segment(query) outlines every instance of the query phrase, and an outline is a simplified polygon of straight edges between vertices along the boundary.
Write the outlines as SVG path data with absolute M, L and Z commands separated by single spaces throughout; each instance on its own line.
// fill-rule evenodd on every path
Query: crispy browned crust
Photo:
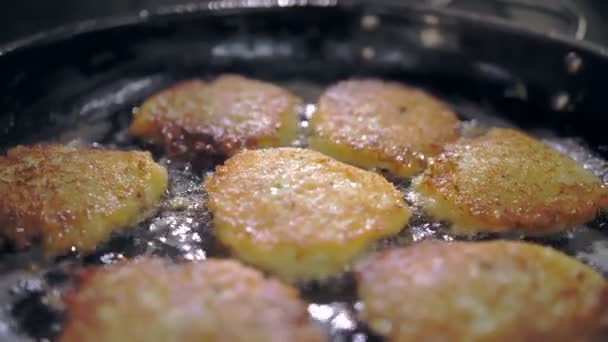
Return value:
M 608 205 L 608 192 L 598 179 L 580 167 L 573 161 L 525 134 L 514 130 L 494 129 L 483 136 L 471 139 L 465 139 L 446 147 L 447 151 L 436 159 L 421 177 L 414 182 L 414 188 L 421 194 L 422 204 L 429 213 L 439 219 L 452 222 L 455 232 L 469 234 L 481 232 L 500 232 L 518 230 L 530 235 L 548 234 L 593 219 L 599 209 Z
M 295 108 L 300 100 L 288 91 L 268 83 L 235 75 L 223 75 L 210 82 L 196 80 L 181 82 L 147 99 L 137 111 L 128 133 L 164 147 L 169 156 L 192 160 L 208 157 L 221 157 L 230 156 L 242 149 L 288 145 L 297 137 L 297 114 Z
M 209 260 L 199 263 L 171 264 L 159 259 L 146 259 L 84 271 L 77 288 L 67 295 L 65 302 L 67 307 L 68 320 L 59 340 L 63 342 L 96 340 L 112 342 L 117 341 L 261 341 L 322 341 L 324 337 L 321 331 L 309 318 L 306 305 L 299 297 L 297 290 L 272 279 L 267 279 L 259 272 L 233 261 L 223 260 Z
M 402 84 L 371 79 L 343 81 L 327 89 L 319 100 L 318 107 L 311 120 L 311 135 L 309 142 L 312 148 L 345 162 L 368 169 L 384 169 L 398 176 L 409 177 L 422 171 L 426 166 L 426 158 L 439 154 L 444 144 L 457 140 L 459 123 L 455 114 L 444 103 L 421 90 L 408 87 Z
M 488 342 L 535 341 L 595 341 L 603 328 L 608 312 L 608 286 L 603 277 L 574 259 L 549 248 L 521 242 L 496 241 L 492 242 L 460 242 L 456 243 L 426 242 L 406 248 L 390 250 L 377 254 L 359 268 L 357 276 L 359 295 L 364 304 L 363 318 L 375 332 L 388 337 L 392 341 L 484 341 Z
M 278 275 L 288 281 L 319 279 L 341 271 L 372 242 L 400 231 L 406 225 L 409 218 L 409 210 L 400 192 L 394 186 L 379 175 L 342 163 L 315 151 L 293 148 L 271 149 L 241 152 L 228 160 L 206 179 L 204 184 L 209 196 L 208 205 L 213 214 L 217 238 L 237 256 L 247 262 Z
M 29 147 L 17 147 L 9 150 L 7 156 L 0 158 L 0 235 L 14 241 L 21 247 L 28 245 L 34 239 L 40 237 L 48 254 L 61 254 L 71 250 L 88 251 L 109 237 L 112 232 L 122 229 L 141 220 L 153 210 L 167 187 L 167 174 L 165 169 L 154 162 L 150 154 L 146 152 L 122 152 L 69 147 L 57 145 L 37 145 Z

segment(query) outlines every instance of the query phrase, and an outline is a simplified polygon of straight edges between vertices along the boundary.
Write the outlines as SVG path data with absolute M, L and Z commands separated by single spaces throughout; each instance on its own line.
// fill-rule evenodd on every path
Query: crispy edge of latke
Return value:
M 162 113 L 157 113 L 152 110 L 157 105 L 156 101 L 165 96 L 171 96 L 175 93 L 191 87 L 198 87 L 202 91 L 213 86 L 213 83 L 222 78 L 231 77 L 237 77 L 249 81 L 267 83 L 261 80 L 247 78 L 241 75 L 221 74 L 212 81 L 206 81 L 195 79 L 178 82 L 148 97 L 134 113 L 134 118 L 127 131 L 131 135 L 137 137 L 150 144 L 162 146 L 169 157 L 201 163 L 199 159 L 207 157 L 216 160 L 231 156 L 244 149 L 264 148 L 290 145 L 297 136 L 299 127 L 298 114 L 296 108 L 301 103 L 301 99 L 286 89 L 270 83 L 269 84 L 284 92 L 290 100 L 286 110 L 279 113 L 280 126 L 271 128 L 261 136 L 257 137 L 248 136 L 240 137 L 219 131 L 214 127 L 202 125 L 192 127 L 178 120 L 167 120 Z
M 37 144 L 28 146 L 20 145 L 8 150 L 6 156 L 1 156 L 0 161 L 5 162 L 10 159 L 18 158 L 24 154 L 37 153 L 45 160 L 52 157 L 45 153 L 48 149 L 63 148 L 71 149 L 73 153 L 81 150 L 99 152 L 118 152 L 142 155 L 149 160 L 138 160 L 138 168 L 142 168 L 139 164 L 143 161 L 153 166 L 150 172 L 152 178 L 160 177 L 162 191 L 158 199 L 151 201 L 155 203 L 137 203 L 140 208 L 137 215 L 126 215 L 132 218 L 125 224 L 114 222 L 105 222 L 104 229 L 98 229 L 96 235 L 105 237 L 97 238 L 94 242 L 84 241 L 88 239 L 79 239 L 79 243 L 67 242 L 53 243 L 54 235 L 63 236 L 65 232 L 65 228 L 57 226 L 50 233 L 41 228 L 47 224 L 43 218 L 29 214 L 30 210 L 43 212 L 43 208 L 35 208 L 25 211 L 20 209 L 7 211 L 6 208 L 0 208 L 0 223 L 5 227 L 9 226 L 16 227 L 19 220 L 24 220 L 20 225 L 27 227 L 39 227 L 35 229 L 25 229 L 21 232 L 15 232 L 5 229 L 0 230 L 0 237 L 15 244 L 18 249 L 25 249 L 37 242 L 41 242 L 45 257 L 57 256 L 72 251 L 72 247 L 78 244 L 77 251 L 82 252 L 89 252 L 94 250 L 99 244 L 107 241 L 115 233 L 120 232 L 143 221 L 152 216 L 159 210 L 159 202 L 168 187 L 168 174 L 166 169 L 161 165 L 155 162 L 150 152 L 146 151 L 125 151 L 98 149 L 87 147 L 73 147 L 57 144 Z M 63 224 L 72 230 L 87 222 L 81 222 L 83 217 L 77 217 L 71 214 L 63 216 L 60 212 L 56 214 L 61 216 Z M 147 186 L 143 191 L 149 191 L 151 187 Z M 126 208 L 120 208 L 121 213 Z
M 311 148 L 339 160 L 364 169 L 375 171 L 387 171 L 400 178 L 410 178 L 419 174 L 427 168 L 429 159 L 438 155 L 442 152 L 445 145 L 455 142 L 461 137 L 462 123 L 456 114 L 447 103 L 424 90 L 401 82 L 384 80 L 376 78 L 365 78 L 340 81 L 328 87 L 323 93 L 317 102 L 317 107 L 310 120 L 309 136 L 307 140 Z M 327 111 L 326 96 L 333 89 L 352 81 L 359 82 L 375 82 L 379 86 L 393 87 L 408 92 L 418 93 L 428 98 L 451 115 L 454 121 L 453 134 L 443 143 L 432 142 L 425 145 L 426 151 L 416 151 L 416 147 L 410 146 L 404 146 L 395 151 L 388 151 L 382 143 L 376 142 L 365 146 L 357 145 L 335 136 L 330 133 L 316 129 L 317 121 L 320 116 L 332 117 Z
M 572 186 L 564 184 L 561 188 L 566 195 L 573 187 L 595 195 L 593 200 L 587 200 L 587 205 L 577 210 L 574 215 L 570 212 L 565 213 L 559 208 L 565 208 L 565 205 L 535 205 L 526 207 L 527 216 L 533 220 L 522 219 L 520 208 L 509 209 L 497 218 L 496 214 L 488 210 L 482 211 L 476 210 L 476 215 L 472 214 L 466 204 L 452 203 L 444 192 L 450 176 L 457 172 L 458 159 L 451 158 L 460 154 L 460 150 L 468 142 L 477 140 L 486 137 L 484 135 L 473 138 L 462 138 L 445 146 L 444 152 L 438 155 L 424 172 L 413 179 L 411 188 L 417 193 L 419 203 L 425 212 L 437 220 L 449 222 L 452 233 L 462 236 L 473 236 L 483 233 L 518 233 L 530 236 L 542 236 L 558 233 L 567 229 L 594 219 L 604 210 L 608 210 L 608 184 L 603 184 L 600 179 L 594 176 L 598 180 L 596 185 L 585 184 Z M 517 133 L 533 139 L 528 133 L 509 129 L 499 129 Z M 543 144 L 544 147 L 563 158 L 572 159 L 562 154 Z M 575 166 L 583 171 L 588 172 L 576 164 Z

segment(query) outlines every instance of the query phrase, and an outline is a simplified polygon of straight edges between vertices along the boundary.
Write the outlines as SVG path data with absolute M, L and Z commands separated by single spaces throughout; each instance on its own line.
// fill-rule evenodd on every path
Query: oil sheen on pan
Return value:
M 166 288 L 186 294 L 182 274 L 198 274 L 206 259 L 239 258 L 253 268 L 280 276 L 282 281 L 292 282 L 301 290 L 302 296 L 293 312 L 301 312 L 301 305 L 308 306 L 308 315 L 293 315 L 302 319 L 298 323 L 287 327 L 306 326 L 312 317 L 324 327 L 323 338 L 333 341 L 365 339 L 372 342 L 387 331 L 386 316 L 372 325 L 363 323 L 361 317 L 371 323 L 363 292 L 358 296 L 352 277 L 352 265 L 375 250 L 391 252 L 397 248 L 415 248 L 421 240 L 495 239 L 496 234 L 463 237 L 421 208 L 416 200 L 422 196 L 411 187 L 408 179 L 390 177 L 390 182 L 377 174 L 346 165 L 319 154 L 311 161 L 303 157 L 302 164 L 270 156 L 271 151 L 261 150 L 241 152 L 250 156 L 238 162 L 240 149 L 223 165 L 214 159 L 212 167 L 200 168 L 179 160 L 202 156 L 174 155 L 154 150 L 154 156 L 169 174 L 169 188 L 160 200 L 157 213 L 144 222 L 115 230 L 107 244 L 99 240 L 96 250 L 70 254 L 56 259 L 38 259 L 35 247 L 25 253 L 8 248 L 2 250 L 0 267 L 6 271 L 0 279 L 0 302 L 6 303 L 5 310 L 0 309 L 0 322 L 6 322 L 7 330 L 0 329 L 0 340 L 5 336 L 54 340 L 70 335 L 79 338 L 84 331 L 97 331 L 97 325 L 74 330 L 79 310 L 85 311 L 87 322 L 99 323 L 91 312 L 107 303 L 113 313 L 139 309 L 136 305 L 121 306 L 141 294 L 155 304 L 165 305 L 166 296 L 156 293 Z M 173 88 L 178 75 L 155 75 L 135 79 L 131 82 L 111 82 L 98 89 L 84 91 L 81 99 L 74 105 L 77 116 L 61 116 L 62 121 L 77 118 L 77 127 L 69 125 L 50 140 L 63 143 L 125 150 L 150 149 L 145 137 L 130 138 L 126 130 L 132 118 L 132 110 L 163 87 Z M 606 215 L 599 215 L 596 220 L 572 227 L 565 227 L 566 232 L 533 239 L 536 243 L 556 248 L 608 275 L 607 241 L 603 227 L 606 223 Z M 579 140 L 553 135 L 534 134 L 553 149 L 569 156 L 579 165 L 600 178 L 608 181 L 608 164 Z M 288 90 L 307 101 L 297 107 L 302 131 L 295 146 L 303 146 L 313 131 L 307 129 L 318 98 L 328 85 L 303 80 L 279 82 L 276 86 Z M 472 128 L 477 136 L 496 124 L 501 112 L 475 102 L 464 102 L 444 94 L 439 99 L 464 118 L 476 119 L 461 126 Z M 240 201 L 253 210 L 248 218 L 254 223 L 271 223 L 291 219 L 312 222 L 311 226 L 299 225 L 275 236 L 301 235 L 309 238 L 286 240 L 275 245 L 268 242 L 273 236 L 256 225 L 248 225 L 239 213 Z M 95 285 L 104 283 L 123 268 L 125 298 L 117 299 L 121 294 L 109 288 L 97 289 Z M 101 103 L 100 99 L 120 99 L 94 116 L 80 115 L 82 106 Z M 582 280 L 571 283 L 589 292 L 589 298 L 595 298 L 594 278 L 585 271 Z M 351 222 L 359 237 L 348 240 L 349 235 L 331 228 L 334 222 Z M 406 265 L 423 268 L 420 273 L 428 271 L 430 261 L 441 253 Z M 387 285 L 398 272 L 396 267 L 393 273 L 375 279 L 378 286 Z M 180 327 L 184 332 L 199 329 L 188 316 Z M 551 294 L 553 281 L 538 284 L 537 292 Z M 141 322 L 126 318 L 113 323 L 118 328 L 128 323 L 130 328 Z M 169 331 L 171 327 L 162 323 L 145 327 L 151 331 Z M 563 307 L 556 299 L 551 306 L 546 306 L 544 316 Z M 501 267 L 507 275 L 519 268 L 505 261 Z M 590 317 L 581 324 L 593 331 L 597 317 Z M 524 264 L 541 257 L 525 252 L 530 257 L 514 258 Z M 376 217 L 374 227 L 384 227 L 369 231 L 365 229 L 369 217 Z M 262 263 L 269 254 L 277 261 L 273 269 Z M 220 216 L 243 225 L 221 225 L 217 221 Z M 162 310 L 151 310 L 150 320 L 169 310 L 163 306 Z M 384 205 L 383 195 L 395 199 L 396 206 Z M 581 264 L 557 261 L 554 264 L 573 265 L 573 270 L 581 270 Z M 386 299 L 397 301 L 398 293 L 385 292 Z M 227 333 L 240 335 L 238 327 L 230 325 Z M 154 262 L 144 261 L 138 266 L 136 259 L 163 258 Z M 251 315 L 275 317 L 260 309 Z M 218 233 L 235 227 L 225 240 Z M 302 206 L 294 215 L 288 214 L 292 205 Z M 580 299 L 578 289 L 563 291 Z M 141 286 L 149 284 L 152 294 L 147 296 Z M 66 298 L 65 306 L 55 306 L 58 298 Z M 483 288 L 473 300 L 484 301 Z M 247 300 L 243 299 L 239 309 L 246 313 Z M 91 265 L 117 264 L 91 270 Z M 216 166 L 230 169 L 212 174 Z M 95 292 L 113 300 L 100 301 Z M 165 284 L 164 274 L 177 284 Z M 284 210 L 275 212 L 269 210 L 283 205 Z M 557 271 L 550 279 L 563 278 Z M 533 290 L 520 294 L 533 297 Z M 188 282 L 198 283 L 200 279 L 193 277 Z M 431 88 L 433 94 L 442 94 L 440 90 Z M 316 223 L 324 223 L 321 227 L 311 228 Z M 376 212 L 374 206 L 387 210 Z M 251 257 L 237 253 L 237 248 Z M 264 250 L 266 244 L 275 249 Z M 315 172 L 322 176 L 315 181 Z M 296 260 L 301 267 L 292 267 Z M 292 184 L 296 191 L 288 191 Z M 305 215 L 307 204 L 311 210 Z M 475 269 L 475 261 L 469 263 Z

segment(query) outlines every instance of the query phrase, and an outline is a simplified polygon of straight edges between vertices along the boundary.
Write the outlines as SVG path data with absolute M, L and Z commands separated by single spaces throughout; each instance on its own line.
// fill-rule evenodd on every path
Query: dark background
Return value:
M 104 0 L 100 1 L 90 0 L 19 0 L 15 1 L 5 1 L 0 10 L 0 44 L 40 31 L 66 24 L 86 19 L 100 18 L 120 14 L 136 13 L 143 9 L 152 9 L 162 6 L 187 3 L 187 0 Z M 508 0 L 416 0 L 416 2 L 449 3 L 449 6 L 509 17 L 513 20 L 539 29 L 546 30 L 568 31 L 563 24 L 547 15 L 524 13 L 509 8 L 505 4 Z M 569 1 L 578 7 L 589 23 L 588 33 L 585 39 L 608 46 L 608 21 L 602 19 L 608 17 L 608 0 L 535 0 L 540 4 L 555 4 L 560 2 Z

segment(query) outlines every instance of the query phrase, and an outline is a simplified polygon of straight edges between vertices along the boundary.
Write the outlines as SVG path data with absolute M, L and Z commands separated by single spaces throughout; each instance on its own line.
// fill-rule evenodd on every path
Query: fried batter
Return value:
M 296 138 L 298 123 L 296 108 L 300 100 L 288 91 L 271 84 L 235 75 L 223 75 L 210 82 L 198 80 L 182 82 L 147 99 L 137 112 L 129 129 L 130 134 L 143 138 L 154 144 L 162 145 L 170 156 L 194 160 L 203 157 L 221 157 L 230 156 L 244 148 L 270 147 L 288 145 Z
M 454 231 L 461 234 L 474 234 L 480 232 L 502 232 L 514 230 L 530 235 L 548 234 L 593 219 L 598 209 L 608 205 L 608 191 L 597 178 L 578 166 L 573 161 L 523 133 L 507 129 L 494 129 L 485 135 L 477 138 L 463 140 L 447 147 L 446 152 L 437 158 L 421 177 L 415 180 L 414 187 L 421 195 L 421 202 L 426 211 L 438 219 L 452 222 Z
M 351 80 L 339 83 L 327 89 L 319 101 L 317 110 L 310 121 L 311 133 L 309 143 L 312 148 L 342 161 L 368 169 L 384 169 L 397 176 L 406 177 L 412 176 L 424 170 L 427 157 L 433 156 L 440 152 L 443 145 L 457 139 L 459 122 L 456 116 L 445 104 L 421 90 L 408 87 L 399 83 L 376 80 Z
M 0 236 L 15 241 L 18 246 L 24 247 L 34 239 L 41 238 L 46 253 L 52 255 L 62 254 L 71 250 L 90 251 L 99 243 L 109 238 L 112 232 L 123 229 L 142 220 L 152 212 L 167 187 L 167 171 L 156 163 L 148 152 L 126 152 L 76 148 L 57 145 L 37 145 L 29 147 L 17 147 L 9 150 L 7 156 L 0 158 Z
M 492 242 L 425 242 L 407 248 L 388 250 L 374 256 L 360 267 L 357 274 L 358 292 L 364 304 L 362 315 L 373 331 L 387 337 L 392 341 L 484 341 L 488 342 L 535 341 L 591 341 L 601 333 L 608 317 L 608 286 L 603 277 L 579 262 L 550 248 L 521 242 L 496 241 Z
M 273 149 L 242 152 L 231 158 L 212 175 L 207 178 L 204 184 L 209 196 L 208 204 L 213 214 L 216 234 L 219 240 L 241 259 L 290 281 L 321 279 L 341 270 L 375 240 L 399 232 L 408 222 L 409 210 L 400 193 L 387 181 L 377 174 L 352 167 L 313 151 L 294 148 Z
M 265 279 L 261 273 L 233 261 L 211 260 L 202 263 L 168 264 L 159 259 L 149 259 L 110 266 L 106 268 L 86 271 L 78 288 L 68 295 L 66 302 L 69 319 L 60 340 L 64 342 L 93 340 L 98 341 L 185 341 L 277 341 L 323 341 L 322 332 L 308 316 L 305 303 L 300 299 L 296 290 L 271 279 Z

